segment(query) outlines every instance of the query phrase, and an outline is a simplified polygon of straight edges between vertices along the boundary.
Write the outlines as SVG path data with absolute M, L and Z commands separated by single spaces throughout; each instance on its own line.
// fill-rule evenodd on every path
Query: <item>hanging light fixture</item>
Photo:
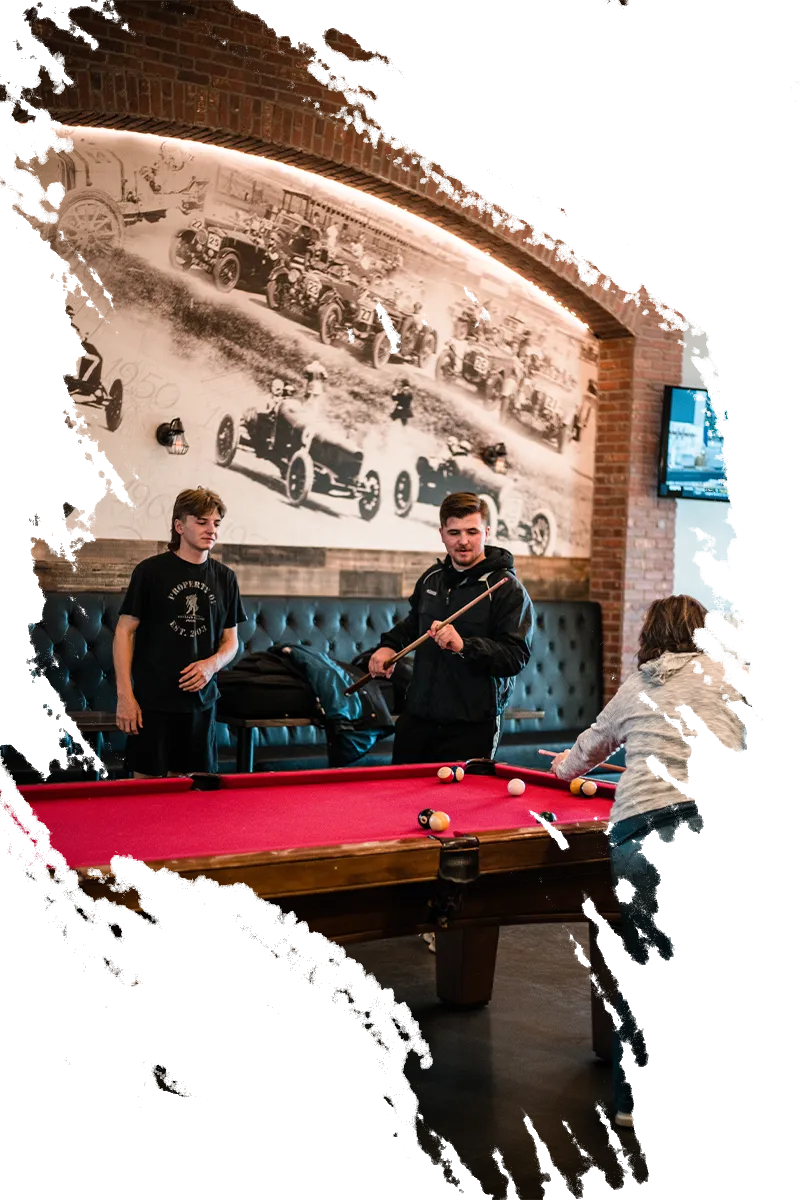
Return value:
M 187 453 L 189 446 L 180 418 L 175 418 L 171 422 L 160 424 L 157 429 L 156 436 L 158 443 L 166 448 L 169 454 L 176 455 L 183 455 Z

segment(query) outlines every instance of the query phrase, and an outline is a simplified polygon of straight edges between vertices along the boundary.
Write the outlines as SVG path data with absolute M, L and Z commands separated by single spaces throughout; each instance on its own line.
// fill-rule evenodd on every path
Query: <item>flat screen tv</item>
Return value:
M 715 413 L 710 403 L 707 390 L 703 389 L 667 386 L 665 390 L 664 407 L 659 463 L 658 494 L 674 498 L 728 500 L 727 482 L 723 454 L 723 440 L 718 431 Z
M 755 504 L 774 512 L 800 512 L 800 392 L 752 391 L 713 391 L 709 389 L 665 388 L 660 461 L 658 465 L 658 495 L 690 500 L 727 500 L 736 504 Z

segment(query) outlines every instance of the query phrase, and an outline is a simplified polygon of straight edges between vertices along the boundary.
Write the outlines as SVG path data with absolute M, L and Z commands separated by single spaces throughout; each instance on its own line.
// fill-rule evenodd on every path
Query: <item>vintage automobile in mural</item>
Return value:
M 82 341 L 83 354 L 77 365 L 75 375 L 65 377 L 69 394 L 75 403 L 103 411 L 108 429 L 113 432 L 118 429 L 122 421 L 123 385 L 119 378 L 114 379 L 107 389 L 103 379 L 103 358 L 95 346 L 87 340 Z M 72 318 L 72 312 L 68 307 L 68 313 Z
M 406 312 L 393 301 L 370 292 L 362 282 L 351 280 L 336 282 L 333 294 L 319 307 L 319 332 L 323 344 L 357 343 L 362 346 L 366 357 L 376 369 L 382 369 L 392 358 L 424 368 L 437 349 L 437 334 L 420 317 L 420 305 L 415 306 L 418 311 Z M 383 325 L 377 307 L 380 302 L 398 336 L 399 344 L 393 350 L 391 340 Z
M 421 302 L 412 305 L 412 311 L 406 310 L 393 299 L 382 296 L 376 292 L 375 296 L 376 302 L 380 302 L 399 338 L 399 345 L 393 350 L 388 333 L 381 327 L 381 332 L 377 334 L 377 356 L 380 361 L 374 365 L 382 366 L 392 358 L 424 368 L 436 352 L 438 345 L 438 334 L 422 318 L 422 306 Z M 376 306 L 375 310 L 375 321 L 381 322 Z
M 457 340 L 485 340 L 498 341 L 501 336 L 503 317 L 496 297 L 488 296 L 482 300 L 465 289 L 465 295 L 447 307 L 452 323 L 452 336 Z
M 529 354 L 527 360 L 527 374 L 540 377 L 544 381 L 554 383 L 568 390 L 574 389 L 577 385 L 577 379 L 557 363 L 546 352 L 540 351 Z
M 440 382 L 467 383 L 475 387 L 488 408 L 500 407 L 503 396 L 503 382 L 510 373 L 519 371 L 519 361 L 514 353 L 502 345 L 495 346 L 484 340 L 469 339 L 465 343 L 454 338 L 448 341 L 436 361 L 435 376 Z
M 238 286 L 263 291 L 274 263 L 264 239 L 198 218 L 174 235 L 169 247 L 169 261 L 174 268 L 185 271 L 197 266 L 210 274 L 219 290 L 227 293 Z
M 152 224 L 164 219 L 172 208 L 187 212 L 201 205 L 207 184 L 193 178 L 180 189 L 169 190 L 159 174 L 160 160 L 129 175 L 122 158 L 106 144 L 84 146 L 79 150 L 74 142 L 72 148 L 50 156 L 37 175 L 45 189 L 53 182 L 61 183 L 65 193 L 54 225 L 33 221 L 43 237 L 52 241 L 57 249 L 78 251 L 83 257 L 111 253 L 122 246 L 125 228 L 144 222 Z
M 568 442 L 574 439 L 576 429 L 575 414 L 565 415 L 561 404 L 549 393 L 535 388 L 528 379 L 511 399 L 504 417 L 512 417 L 530 433 L 550 443 L 561 453 Z
M 305 255 L 297 254 L 290 256 L 281 254 L 275 260 L 266 285 L 266 300 L 272 310 L 293 313 L 316 322 L 317 315 L 323 306 L 335 298 L 337 285 L 349 282 L 349 266 L 335 262 L 328 264 L 320 254 Z
M 216 463 L 224 467 L 230 467 L 239 451 L 245 450 L 275 466 L 281 478 L 287 500 L 294 506 L 302 506 L 312 492 L 355 499 L 362 519 L 369 522 L 377 515 L 387 495 L 391 496 L 397 485 L 391 471 L 387 471 L 383 457 L 376 454 L 373 461 L 367 453 L 315 431 L 313 420 L 305 422 L 302 402 L 292 401 L 290 390 L 278 388 L 263 409 L 250 409 L 239 417 L 229 412 L 222 417 L 217 431 L 215 450 Z
M 520 541 L 527 545 L 530 554 L 537 556 L 553 556 L 557 534 L 555 517 L 549 509 L 536 503 L 530 504 L 496 467 L 489 466 L 469 442 L 452 438 L 447 441 L 447 451 L 440 457 L 425 455 L 419 457 L 413 469 L 407 467 L 400 470 L 395 478 L 393 497 L 395 515 L 406 518 L 417 503 L 439 506 L 448 494 L 461 491 L 477 493 L 486 503 L 489 510 L 489 524 L 493 535 L 501 541 Z

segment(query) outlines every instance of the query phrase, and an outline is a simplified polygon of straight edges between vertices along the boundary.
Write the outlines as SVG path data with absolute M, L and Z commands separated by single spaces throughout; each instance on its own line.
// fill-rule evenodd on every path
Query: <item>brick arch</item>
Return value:
M 237 10 L 235 0 L 168 1 L 157 13 L 143 0 L 130 0 L 123 14 L 102 0 L 77 17 L 59 12 L 58 0 L 31 0 L 25 79 L 0 89 L 7 115 L 153 133 L 215 144 L 290 163 L 372 194 L 445 228 L 535 283 L 581 318 L 600 338 L 633 336 L 643 315 L 639 299 L 582 257 L 523 217 L 506 211 L 453 172 L 410 147 L 385 136 L 371 118 L 372 103 L 366 89 L 335 76 L 329 61 L 316 59 L 308 49 L 275 37 L 269 27 Z

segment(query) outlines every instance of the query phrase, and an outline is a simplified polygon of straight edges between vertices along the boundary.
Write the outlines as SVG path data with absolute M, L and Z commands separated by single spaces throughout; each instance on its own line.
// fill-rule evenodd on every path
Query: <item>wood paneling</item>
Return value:
M 217 557 L 236 572 L 242 595 L 323 595 L 404 597 L 410 595 L 418 576 L 433 562 L 435 555 L 422 552 L 347 550 L 330 550 L 320 547 L 289 547 L 220 545 Z M 100 539 L 81 548 L 73 565 L 54 555 L 43 541 L 33 543 L 34 570 L 44 592 L 118 591 L 126 588 L 133 567 L 143 559 L 166 550 L 166 542 L 108 539 Z M 516 561 L 517 572 L 533 599 L 587 599 L 589 592 L 589 559 L 519 557 Z

